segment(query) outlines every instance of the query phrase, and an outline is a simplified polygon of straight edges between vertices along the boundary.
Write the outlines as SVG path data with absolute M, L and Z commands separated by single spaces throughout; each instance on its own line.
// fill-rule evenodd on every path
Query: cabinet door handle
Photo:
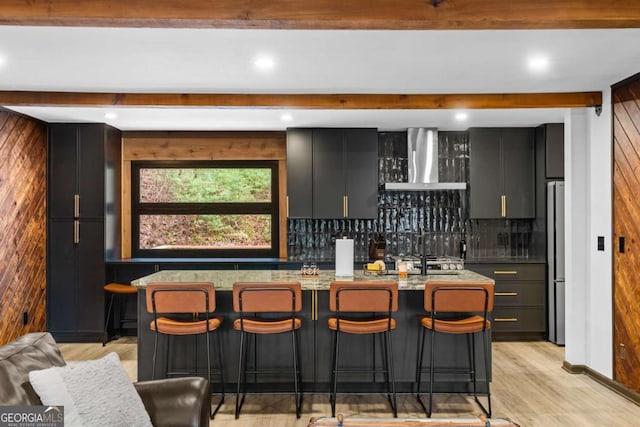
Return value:
M 495 273 L 493 274 L 498 275 L 516 275 L 519 273 L 516 271 L 498 270 L 493 272 Z
M 75 194 L 74 197 L 74 208 L 73 212 L 74 218 L 79 218 L 80 210 L 80 196 L 77 194 Z
M 312 290 L 311 299 L 312 297 L 311 308 L 312 309 L 311 316 L 311 320 L 313 321 L 317 321 L 318 319 L 318 307 L 317 294 L 317 290 Z
M 496 322 L 517 322 L 518 320 L 518 318 L 494 318 L 493 320 Z
M 503 218 L 506 217 L 506 197 L 505 195 L 501 195 L 501 215 Z
M 75 244 L 79 244 L 80 242 L 80 235 L 79 224 L 79 220 L 75 219 L 77 220 L 74 220 L 74 238 L 73 243 Z
M 344 204 L 345 208 L 344 217 L 346 218 L 348 217 L 349 207 L 348 196 L 344 196 Z
M 289 216 L 289 197 L 287 194 L 286 199 L 286 215 L 288 219 Z
M 516 292 L 495 292 L 494 295 L 497 296 L 516 296 L 519 294 Z

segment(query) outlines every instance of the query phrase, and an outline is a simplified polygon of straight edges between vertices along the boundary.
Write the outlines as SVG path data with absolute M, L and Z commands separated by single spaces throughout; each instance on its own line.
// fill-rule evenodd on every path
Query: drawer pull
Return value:
M 518 318 L 494 318 L 494 321 L 497 322 L 517 322 L 518 320 Z
M 494 274 L 499 275 L 517 275 L 518 273 L 517 271 L 499 270 L 495 271 L 494 270 Z
M 516 296 L 519 294 L 516 292 L 497 292 L 493 295 L 498 296 Z

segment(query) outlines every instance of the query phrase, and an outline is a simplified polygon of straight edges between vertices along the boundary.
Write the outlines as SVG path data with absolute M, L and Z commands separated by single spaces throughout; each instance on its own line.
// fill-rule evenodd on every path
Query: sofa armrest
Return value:
M 172 426 L 172 427 L 183 426 L 204 427 L 209 426 L 211 406 L 211 390 L 209 382 L 205 379 L 200 377 L 185 377 L 139 382 L 133 384 L 141 398 L 146 409 L 150 416 L 152 423 L 155 427 Z

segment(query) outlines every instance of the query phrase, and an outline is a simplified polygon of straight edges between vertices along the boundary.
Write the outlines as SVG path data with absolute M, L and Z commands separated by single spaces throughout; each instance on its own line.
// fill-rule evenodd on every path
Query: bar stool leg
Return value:
M 104 347 L 106 344 L 108 340 L 108 327 L 111 315 L 111 313 L 113 306 L 113 302 L 115 294 L 112 293 L 111 296 L 108 310 L 104 328 L 102 346 Z
M 386 341 L 386 337 L 381 334 L 374 334 L 379 336 L 381 341 L 381 347 L 383 351 L 382 359 L 383 365 L 383 369 L 384 379 L 387 390 L 387 399 L 391 405 L 393 405 L 391 395 L 391 386 L 389 378 L 388 350 Z M 374 371 L 375 369 L 375 363 L 374 365 Z
M 154 380 L 155 378 L 155 374 L 157 355 L 158 333 L 157 330 L 155 333 L 154 340 L 153 362 L 152 371 L 152 375 L 151 379 Z
M 332 366 L 332 392 L 330 400 L 331 406 L 332 417 L 335 417 L 336 398 L 337 390 L 338 363 L 339 349 L 339 332 L 337 329 L 334 333 L 334 348 Z
M 426 333 L 426 330 L 423 326 L 421 329 L 419 342 L 417 362 L 416 383 L 416 398 L 418 402 L 421 406 L 423 410 L 427 413 L 427 409 L 425 405 L 420 396 L 422 379 L 423 366 L 424 350 L 425 337 Z
M 385 347 L 385 351 L 387 354 L 387 375 L 391 377 L 391 386 L 392 400 L 391 404 L 394 418 L 397 418 L 397 404 L 396 397 L 395 380 L 393 359 L 391 335 L 389 330 L 385 331 L 386 338 Z
M 487 349 L 488 347 L 486 339 L 486 330 L 482 330 L 482 334 L 483 348 L 485 368 L 485 377 L 486 385 L 487 389 L 488 409 L 484 407 L 477 396 L 478 395 L 474 396 L 475 400 L 488 417 L 491 417 L 491 399 L 490 390 L 489 371 L 490 365 L 489 367 L 488 353 Z M 474 352 L 474 360 L 475 358 L 475 350 Z
M 246 366 L 246 363 L 245 356 L 246 352 L 244 340 L 245 336 L 245 332 L 241 330 L 240 341 L 240 348 L 238 360 L 238 367 L 237 380 L 236 395 L 235 414 L 235 418 L 238 419 L 241 407 L 244 400 L 244 396 L 241 403 L 240 396 L 241 380 L 243 377 L 243 362 Z M 245 381 L 247 376 L 244 376 Z M 245 365 L 244 369 L 246 369 Z
M 296 417 L 299 419 L 301 415 L 300 411 L 299 400 L 298 368 L 299 370 L 297 348 L 296 335 L 295 328 L 292 328 L 292 347 L 293 355 L 292 359 L 293 365 L 294 389 L 295 402 L 296 412 Z
M 477 393 L 476 373 L 475 366 L 475 336 L 471 333 L 466 334 L 466 336 L 468 355 L 469 370 L 470 380 L 472 384 L 473 396 L 476 397 Z
M 223 354 L 222 337 L 221 335 L 223 330 L 219 329 L 216 331 L 218 343 L 218 364 L 220 375 L 219 373 L 220 378 L 221 388 L 221 397 L 219 402 L 214 410 L 211 415 L 211 419 L 213 419 L 220 408 L 224 401 L 225 395 L 225 388 L 224 384 L 225 382 L 224 378 L 223 363 L 224 358 Z
M 430 374 L 429 397 L 429 402 L 427 414 L 427 417 L 430 418 L 432 413 L 433 397 L 433 393 L 435 374 L 435 330 L 431 328 L 431 347 Z
M 302 377 L 301 366 L 300 345 L 299 340 L 300 342 L 299 334 L 297 330 L 295 332 L 295 336 L 297 348 L 297 355 L 298 379 L 300 390 L 300 398 L 298 404 L 298 411 L 301 413 L 304 392 L 303 387 Z

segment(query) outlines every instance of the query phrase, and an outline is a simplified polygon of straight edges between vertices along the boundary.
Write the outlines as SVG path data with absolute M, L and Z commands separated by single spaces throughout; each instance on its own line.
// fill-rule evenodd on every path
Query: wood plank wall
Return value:
M 41 123 L 0 108 L 0 345 L 12 340 L 26 333 L 46 330 L 46 166 L 47 162 L 46 127 Z M 23 325 L 23 313 L 27 313 L 28 323 Z
M 614 254 L 613 258 L 614 368 L 614 380 L 635 391 L 640 393 L 640 315 L 640 281 L 638 277 L 640 270 L 640 199 L 638 195 L 640 188 L 640 74 L 634 78 L 613 87 L 612 93 L 613 113 L 613 239 Z M 624 252 L 620 253 L 619 238 L 625 238 Z
M 279 173 L 279 202 L 280 206 L 279 231 L 279 257 L 285 260 L 287 255 L 286 234 L 286 132 L 204 132 L 147 131 L 123 132 L 122 195 L 122 258 L 131 257 L 131 161 L 140 160 L 277 160 Z

